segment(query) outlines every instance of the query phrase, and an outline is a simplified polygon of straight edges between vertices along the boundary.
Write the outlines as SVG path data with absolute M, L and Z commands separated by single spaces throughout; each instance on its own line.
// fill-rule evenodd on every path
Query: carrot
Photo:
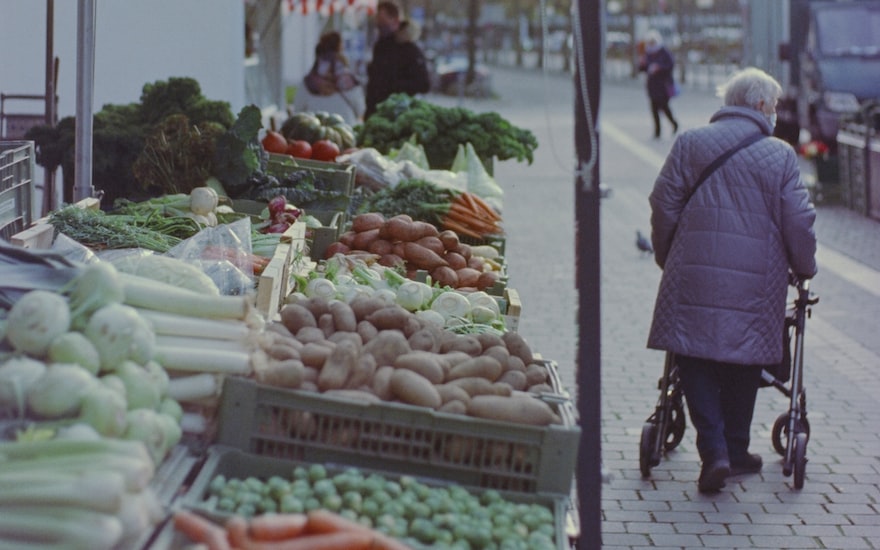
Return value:
M 243 516 L 235 515 L 228 518 L 225 524 L 226 535 L 228 540 L 233 547 L 240 550 L 246 550 L 250 545 L 250 539 L 248 535 L 248 522 Z
M 480 197 L 474 194 L 471 194 L 471 198 L 474 203 L 490 217 L 497 222 L 501 221 L 501 217 L 495 209 L 493 208 Z
M 443 218 L 442 223 L 445 229 L 449 229 L 460 235 L 468 236 L 479 239 L 482 238 L 482 235 L 462 224 L 453 220 L 447 216 Z
M 289 513 L 280 513 L 278 514 L 265 514 L 251 518 L 249 531 L 252 538 L 257 541 L 275 541 L 293 538 L 303 533 L 306 527 L 308 518 L 305 514 Z
M 194 542 L 206 545 L 209 550 L 231 550 L 232 547 L 227 538 L 227 534 L 224 528 L 197 514 L 186 510 L 176 510 L 173 516 L 173 524 L 176 529 L 185 535 Z
M 372 546 L 370 546 L 370 550 L 412 550 L 411 547 L 393 538 L 381 533 L 376 533 L 373 540 Z
M 280 541 L 259 543 L 259 550 L 373 550 L 375 535 L 370 531 L 365 529 L 360 531 L 342 531 L 309 535 L 304 535 L 291 539 Z
M 307 512 L 307 523 L 305 528 L 305 532 L 311 534 L 321 534 L 338 532 L 343 531 L 349 531 L 373 532 L 369 528 L 355 521 L 346 518 L 329 510 L 319 508 Z
M 447 214 L 448 217 L 465 225 L 473 229 L 487 234 L 491 234 L 498 231 L 495 221 L 480 217 L 483 214 L 474 214 L 462 209 L 452 206 Z

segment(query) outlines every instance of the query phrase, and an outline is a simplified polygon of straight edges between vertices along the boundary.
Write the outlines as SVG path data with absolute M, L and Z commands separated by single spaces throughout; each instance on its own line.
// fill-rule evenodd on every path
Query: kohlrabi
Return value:
M 18 417 L 24 416 L 26 399 L 31 387 L 46 372 L 46 365 L 41 361 L 25 356 L 17 356 L 8 359 L 0 365 L 0 410 L 9 407 L 15 407 Z
M 45 356 L 53 339 L 69 330 L 71 319 L 70 311 L 66 298 L 54 292 L 42 290 L 33 290 L 23 295 L 15 303 L 10 310 L 7 318 L 6 339 L 15 350 L 39 357 Z
M 48 361 L 56 363 L 74 363 L 78 364 L 94 375 L 98 373 L 100 366 L 100 358 L 97 350 L 90 340 L 88 340 L 81 332 L 70 331 L 57 336 L 51 343 L 47 353 Z
M 87 370 L 76 364 L 55 363 L 50 364 L 42 376 L 36 380 L 30 388 L 27 398 L 28 408 L 36 415 L 43 418 L 56 419 L 78 414 L 81 406 L 82 398 L 92 385 L 96 384 L 96 380 Z
M 112 371 L 124 361 L 130 359 L 141 365 L 152 359 L 155 346 L 155 334 L 150 324 L 132 307 L 115 302 L 102 307 L 93 313 L 82 333 L 93 343 L 99 354 L 102 371 Z

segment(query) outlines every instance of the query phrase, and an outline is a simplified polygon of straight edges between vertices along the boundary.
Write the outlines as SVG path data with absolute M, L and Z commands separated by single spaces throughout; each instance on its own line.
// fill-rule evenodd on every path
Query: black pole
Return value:
M 579 341 L 577 353 L 577 401 L 581 431 L 576 476 L 581 534 L 577 546 L 578 550 L 593 550 L 601 548 L 601 499 L 602 467 L 601 463 L 600 310 L 599 138 L 597 124 L 599 100 L 602 52 L 602 0 L 578 0 L 574 34 L 576 51 L 575 90 L 575 144 L 578 166 L 575 182 L 575 233 L 576 281 L 579 299 L 578 318 Z

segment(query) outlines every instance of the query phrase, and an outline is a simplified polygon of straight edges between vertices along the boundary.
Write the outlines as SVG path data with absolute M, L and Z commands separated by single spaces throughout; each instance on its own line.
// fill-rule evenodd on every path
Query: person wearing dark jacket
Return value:
M 366 89 L 366 105 L 365 120 L 375 111 L 377 105 L 395 93 L 404 93 L 412 95 L 429 92 L 430 88 L 430 79 L 425 56 L 413 37 L 414 22 L 401 22 L 399 8 L 392 2 L 382 1 L 377 4 L 376 23 L 380 36 L 373 48 L 372 59 L 368 66 L 368 79 Z
M 762 458 L 748 452 L 752 418 L 762 367 L 780 363 L 783 354 L 782 337 L 790 277 L 811 278 L 816 274 L 815 210 L 800 175 L 796 153 L 789 144 L 772 136 L 776 105 L 783 91 L 777 81 L 759 69 L 748 68 L 734 75 L 718 92 L 725 105 L 712 116 L 708 125 L 685 131 L 676 139 L 650 194 L 652 242 L 656 264 L 663 270 L 648 339 L 648 347 L 673 353 L 679 368 L 679 380 L 697 436 L 696 442 L 702 465 L 697 488 L 702 492 L 713 493 L 724 487 L 726 476 L 761 471 Z M 766 136 L 730 156 L 688 199 L 699 173 L 743 139 L 757 133 Z
M 659 138 L 661 134 L 660 117 L 662 111 L 672 125 L 672 134 L 676 133 L 678 129 L 678 124 L 673 115 L 669 103 L 675 86 L 673 73 L 674 59 L 671 53 L 662 43 L 662 36 L 657 30 L 650 30 L 647 35 L 645 43 L 645 52 L 640 60 L 639 69 L 647 74 L 646 86 L 654 125 L 654 139 Z

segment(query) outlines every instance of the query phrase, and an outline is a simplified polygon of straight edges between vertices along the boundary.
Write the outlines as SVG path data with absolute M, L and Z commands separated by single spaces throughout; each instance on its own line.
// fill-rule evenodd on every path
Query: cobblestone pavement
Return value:
M 811 288 L 821 298 L 807 324 L 805 377 L 811 433 L 804 489 L 794 491 L 792 478 L 782 476 L 780 458 L 772 448 L 770 432 L 776 417 L 788 409 L 788 399 L 772 388 L 760 391 L 753 427 L 752 449 L 765 457 L 763 473 L 731 478 L 722 493 L 710 497 L 696 492 L 699 462 L 694 443 L 694 430 L 688 426 L 682 443 L 653 469 L 650 479 L 643 479 L 639 470 L 639 441 L 642 425 L 655 406 L 663 354 L 644 348 L 660 272 L 650 257 L 640 256 L 634 245 L 635 229 L 648 230 L 649 211 L 647 196 L 672 140 L 667 129 L 660 140 L 650 139 L 651 124 L 644 92 L 638 81 L 603 81 L 601 107 L 601 180 L 611 191 L 601 207 L 602 458 L 609 477 L 601 495 L 603 548 L 615 549 L 660 548 L 880 548 L 880 438 L 877 427 L 880 410 L 880 338 L 876 338 L 880 298 L 880 223 L 836 206 L 820 205 L 816 227 L 820 242 L 820 272 Z M 431 99 L 481 110 L 495 110 L 516 124 L 533 130 L 541 143 L 533 165 L 511 161 L 495 163 L 495 178 L 505 191 L 504 201 L 510 285 L 519 291 L 523 304 L 519 330 L 537 351 L 558 363 L 562 379 L 574 394 L 577 341 L 576 312 L 578 297 L 574 287 L 573 82 L 568 76 L 495 68 L 493 82 L 499 97 L 491 100 Z M 672 106 L 684 129 L 705 123 L 719 104 L 706 89 L 686 88 Z

